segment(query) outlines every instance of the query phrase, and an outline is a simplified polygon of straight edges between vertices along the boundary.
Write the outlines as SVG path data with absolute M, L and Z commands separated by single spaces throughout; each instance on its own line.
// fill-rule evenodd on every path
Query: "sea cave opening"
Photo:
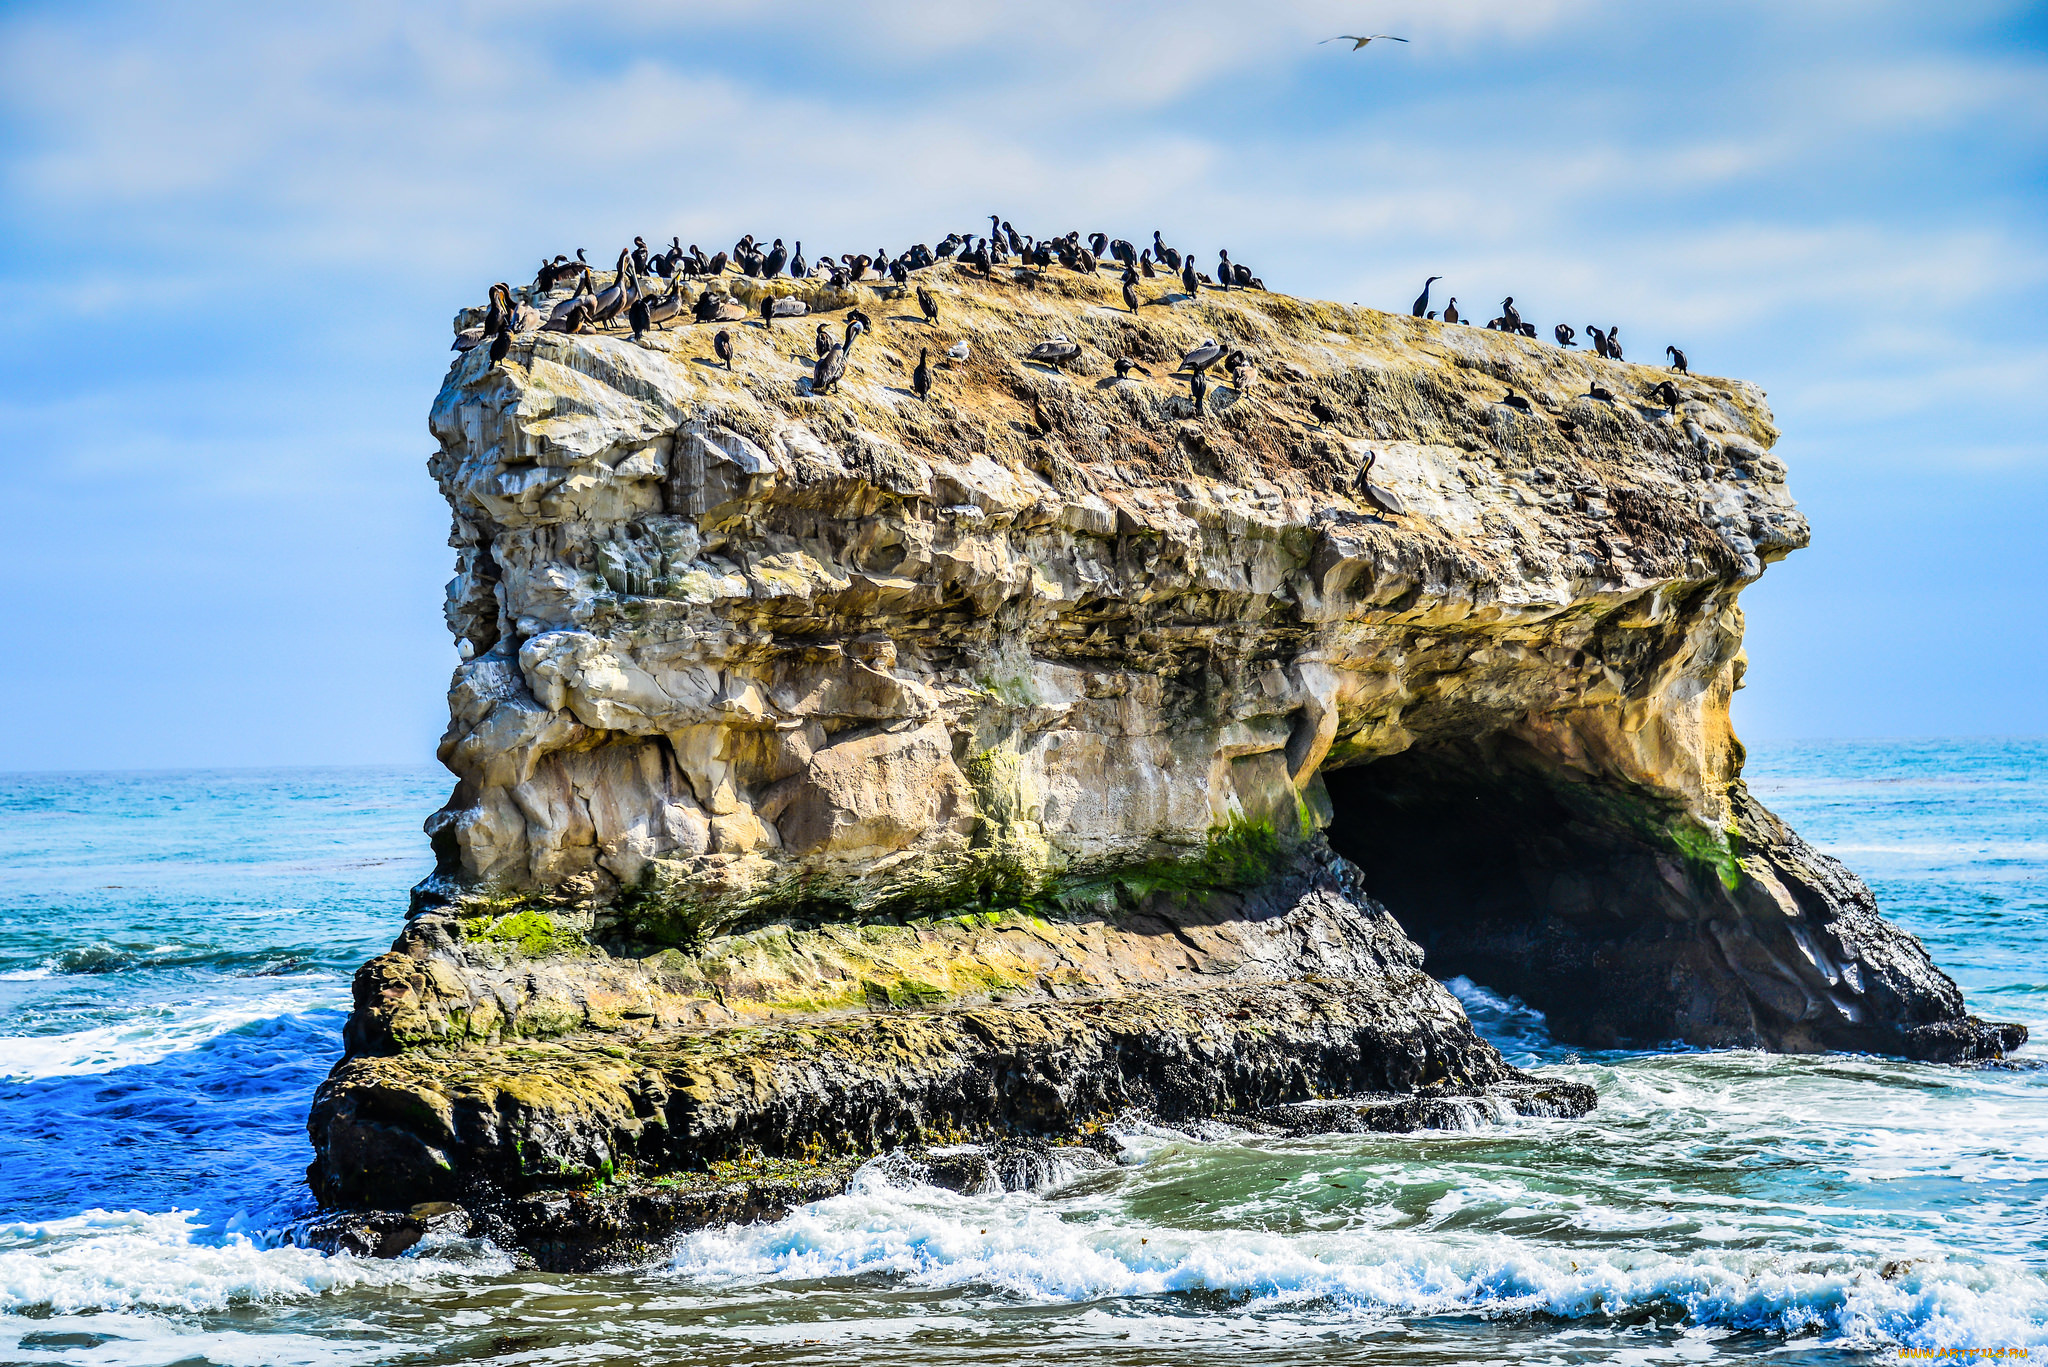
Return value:
M 1323 772 L 1333 814 L 1327 834 L 1334 849 L 1362 869 L 1366 889 L 1425 951 L 1425 970 L 1440 981 L 1462 976 L 1503 995 L 1512 994 L 1545 1013 L 1556 1038 L 1602 1047 L 1669 1035 L 1669 984 L 1651 982 L 1646 972 L 1654 963 L 1668 967 L 1673 934 L 1692 919 L 1697 873 L 1672 860 L 1645 835 L 1660 814 L 1651 800 L 1588 780 L 1499 737 L 1419 746 L 1402 753 Z

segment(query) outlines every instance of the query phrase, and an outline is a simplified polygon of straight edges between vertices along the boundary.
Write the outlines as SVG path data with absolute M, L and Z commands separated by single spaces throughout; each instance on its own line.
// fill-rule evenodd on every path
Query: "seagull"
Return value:
M 1407 43 L 1409 40 L 1389 35 L 1371 35 L 1367 36 L 1349 35 L 1340 35 L 1329 39 L 1323 40 L 1317 45 L 1322 45 L 1334 41 L 1352 41 L 1354 45 L 1353 52 L 1366 48 L 1372 41 L 1383 39 Z
M 970 355 L 969 343 L 963 338 L 955 343 L 947 349 L 947 355 L 957 361 L 964 362 L 968 360 Z

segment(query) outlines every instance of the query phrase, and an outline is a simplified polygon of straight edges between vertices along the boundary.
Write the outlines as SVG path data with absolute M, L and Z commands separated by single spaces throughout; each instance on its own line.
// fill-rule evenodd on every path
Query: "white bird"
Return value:
M 1322 45 L 1334 41 L 1354 41 L 1354 52 L 1368 46 L 1370 42 L 1381 39 L 1393 41 L 1407 42 L 1410 40 L 1390 35 L 1371 35 L 1367 36 L 1349 35 L 1341 35 L 1322 41 L 1317 45 Z
M 969 358 L 970 352 L 969 343 L 963 339 L 958 341 L 948 348 L 947 355 L 955 360 L 964 362 Z

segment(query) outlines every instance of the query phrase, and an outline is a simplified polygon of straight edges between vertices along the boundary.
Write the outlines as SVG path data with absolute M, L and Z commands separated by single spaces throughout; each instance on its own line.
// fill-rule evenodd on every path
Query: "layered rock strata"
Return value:
M 731 278 L 717 285 L 751 310 L 763 291 L 799 296 L 837 332 L 850 305 L 875 318 L 834 394 L 809 393 L 813 319 L 735 325 L 732 366 L 712 360 L 709 326 L 625 336 L 523 335 L 502 364 L 461 356 L 434 404 L 432 471 L 455 513 L 448 621 L 462 652 L 442 754 L 459 783 L 428 828 L 439 861 L 396 948 L 360 974 L 345 1059 L 316 1103 L 314 1185 L 332 1204 L 395 1203 L 1005 1135 L 1073 1136 L 1125 1106 L 1169 1116 L 1251 1115 L 1340 1093 L 1534 1095 L 1423 971 L 1464 973 L 1522 995 L 1583 1041 L 1873 1049 L 1947 1061 L 1998 1056 L 2023 1035 L 1975 1020 L 1917 942 L 1884 921 L 1855 875 L 1804 844 L 1748 795 L 1727 708 L 1742 675 L 1740 589 L 1808 536 L 1787 491 L 1762 393 L 1742 382 L 1683 376 L 1677 405 L 1646 397 L 1660 373 L 1491 332 L 1245 290 L 1121 309 L 1112 277 L 944 267 L 918 273 L 941 307 L 928 327 L 900 288 Z M 1168 371 L 1204 336 L 1243 350 L 1252 367 L 1216 382 L 1200 412 Z M 910 367 L 964 339 L 971 359 L 939 362 L 930 403 L 909 392 Z M 1406 511 L 1380 515 L 1358 493 L 1366 453 Z M 1081 344 L 1063 371 L 1020 359 L 1051 333 Z

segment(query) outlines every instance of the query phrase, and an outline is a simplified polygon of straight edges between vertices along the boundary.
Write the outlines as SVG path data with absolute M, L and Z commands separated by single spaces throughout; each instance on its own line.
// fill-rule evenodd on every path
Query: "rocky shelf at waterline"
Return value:
M 428 828 L 438 860 L 395 947 L 359 973 L 347 1053 L 315 1101 L 313 1186 L 329 1206 L 485 1205 L 704 1176 L 734 1162 L 823 1163 L 963 1141 L 1074 1141 L 1118 1112 L 1244 1117 L 1356 1093 L 1423 1099 L 1381 1114 L 1429 1124 L 1432 1088 L 1512 1099 L 1544 1084 L 1505 1065 L 1431 976 L 1464 973 L 1529 1000 L 1572 1040 L 1882 1051 L 1947 1062 L 1999 1057 L 2025 1032 L 1968 1017 L 1958 991 L 1847 869 L 1803 842 L 1748 794 L 1727 709 L 1742 672 L 1740 589 L 1805 540 L 1760 390 L 1741 382 L 1684 376 L 1675 407 L 1648 396 L 1665 374 L 1502 334 L 1247 290 L 1122 310 L 1114 277 L 936 267 L 916 275 L 940 302 L 930 327 L 899 288 L 729 278 L 715 288 L 796 294 L 835 325 L 855 303 L 876 320 L 833 395 L 810 396 L 811 323 L 738 324 L 731 368 L 712 360 L 709 326 L 626 336 L 528 334 L 496 365 L 481 348 L 458 357 L 434 406 L 432 471 L 455 514 L 448 622 L 462 649 L 441 755 L 459 782 Z M 1204 336 L 1244 350 L 1258 378 L 1213 386 L 1203 412 L 1164 374 Z M 1366 452 L 1408 511 L 1384 517 L 1355 496 Z M 940 364 L 931 403 L 908 392 L 910 366 L 961 339 L 971 359 Z M 1081 346 L 1063 371 L 1022 359 L 1055 332 Z

